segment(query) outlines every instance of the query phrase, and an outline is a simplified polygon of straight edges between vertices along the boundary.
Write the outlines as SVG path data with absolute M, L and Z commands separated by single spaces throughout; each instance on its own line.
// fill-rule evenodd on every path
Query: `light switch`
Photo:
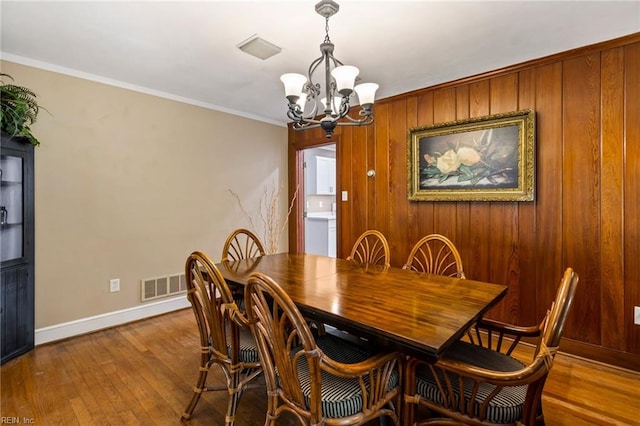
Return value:
M 344 201 L 348 201 L 348 191 L 342 191 L 341 194 L 341 200 Z

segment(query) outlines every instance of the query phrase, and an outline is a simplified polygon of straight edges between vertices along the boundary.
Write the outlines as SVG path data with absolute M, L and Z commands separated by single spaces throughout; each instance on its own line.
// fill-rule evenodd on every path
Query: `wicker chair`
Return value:
M 228 237 L 223 247 L 222 256 L 222 261 L 234 261 L 264 256 L 265 252 L 263 245 L 257 236 L 248 229 L 240 228 L 233 231 Z M 231 290 L 234 298 L 241 310 L 244 310 L 244 288 L 241 286 L 231 286 Z
M 387 416 L 398 426 L 399 420 L 396 410 L 399 406 L 402 356 L 398 353 L 383 353 L 372 356 L 360 348 L 329 334 L 321 336 L 315 339 L 307 323 L 289 297 L 275 281 L 263 274 L 255 273 L 250 277 L 245 293 L 249 321 L 257 343 L 267 386 L 268 407 L 265 425 L 275 425 L 278 418 L 285 412 L 292 414 L 302 425 L 361 425 L 373 419 Z
M 258 237 L 250 231 L 246 229 L 241 228 L 233 231 L 228 237 L 223 247 L 222 256 L 222 260 L 228 260 L 232 261 L 256 257 L 265 255 L 265 251 L 263 246 Z
M 444 275 L 464 279 L 465 275 L 463 271 L 462 261 L 458 251 L 455 246 L 449 239 L 442 235 L 438 234 L 431 234 L 424 237 L 414 245 L 403 268 L 404 269 L 412 270 L 440 275 Z
M 381 265 L 388 268 L 390 265 L 390 251 L 388 242 L 382 233 L 376 230 L 368 230 L 361 234 L 355 243 L 350 254 L 347 258 L 347 260 L 374 265 Z
M 565 272 L 560 284 L 555 301 L 540 325 L 529 327 L 515 326 L 488 319 L 481 320 L 475 325 L 477 338 L 472 343 L 461 341 L 455 342 L 434 365 L 413 358 L 407 361 L 404 396 L 405 425 L 413 425 L 417 404 L 426 407 L 433 416 L 418 424 L 442 424 L 442 417 L 472 425 L 530 425 L 543 424 L 541 405 L 542 390 L 556 354 L 564 326 L 578 284 L 578 277 L 569 267 Z M 537 337 L 538 341 L 532 360 L 526 364 L 510 356 L 522 337 Z
M 196 251 L 188 257 L 185 267 L 185 275 L 187 279 L 187 296 L 192 306 L 200 334 L 201 354 L 198 379 L 193 390 L 193 397 L 182 415 L 182 420 L 189 420 L 203 391 L 228 390 L 229 396 L 225 425 L 234 425 L 236 409 L 243 391 L 251 381 L 261 374 L 257 346 L 251 334 L 245 317 L 239 310 L 222 275 L 206 254 Z M 216 364 L 223 372 L 226 378 L 226 386 L 216 387 L 208 387 L 206 383 L 209 370 Z

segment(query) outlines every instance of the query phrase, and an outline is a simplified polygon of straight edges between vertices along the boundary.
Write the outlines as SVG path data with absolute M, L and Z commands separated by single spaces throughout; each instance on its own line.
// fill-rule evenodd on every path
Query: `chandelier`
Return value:
M 292 127 L 296 130 L 301 130 L 321 127 L 325 132 L 327 138 L 331 138 L 336 127 L 346 125 L 353 126 L 370 125 L 374 120 L 372 109 L 374 101 L 375 93 L 379 86 L 374 83 L 365 83 L 354 86 L 359 69 L 353 66 L 343 64 L 333 56 L 334 46 L 329 37 L 329 18 L 338 12 L 340 6 L 332 0 L 322 0 L 315 5 L 316 12 L 325 18 L 325 39 L 320 46 L 321 56 L 314 60 L 310 65 L 307 76 L 295 73 L 288 73 L 280 76 L 285 88 L 285 95 L 288 101 L 287 117 L 293 121 Z M 351 97 L 355 90 L 361 107 L 358 118 L 349 116 Z M 321 64 L 324 69 L 324 93 L 320 84 L 313 81 L 313 75 Z M 316 118 L 320 107 L 325 115 L 321 119 Z

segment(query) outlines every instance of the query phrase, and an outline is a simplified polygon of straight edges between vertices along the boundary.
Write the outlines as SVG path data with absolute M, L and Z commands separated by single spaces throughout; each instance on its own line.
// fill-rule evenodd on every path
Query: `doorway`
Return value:
M 315 147 L 303 149 L 304 188 L 303 209 L 305 252 L 315 254 L 333 257 L 337 257 L 336 222 L 337 217 L 336 190 L 336 143 Z

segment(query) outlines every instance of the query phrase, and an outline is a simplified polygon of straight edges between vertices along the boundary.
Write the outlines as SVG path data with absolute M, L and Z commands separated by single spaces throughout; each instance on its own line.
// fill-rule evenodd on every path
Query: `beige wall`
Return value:
M 282 185 L 286 194 L 286 175 L 287 135 L 286 128 L 65 75 L 3 61 L 1 72 L 11 74 L 16 84 L 28 87 L 38 94 L 39 103 L 50 112 L 42 112 L 32 130 L 42 144 L 35 151 L 35 316 L 35 327 L 39 328 L 140 305 L 140 279 L 182 273 L 186 256 L 195 249 L 205 250 L 217 262 L 227 234 L 236 227 L 250 226 L 228 188 L 238 194 L 246 210 L 255 215 L 265 187 Z M 108 293 L 110 278 L 121 278 L 121 292 Z M 282 235 L 280 249 L 286 250 L 286 235 Z M 286 209 L 287 199 L 280 201 L 282 216 Z

